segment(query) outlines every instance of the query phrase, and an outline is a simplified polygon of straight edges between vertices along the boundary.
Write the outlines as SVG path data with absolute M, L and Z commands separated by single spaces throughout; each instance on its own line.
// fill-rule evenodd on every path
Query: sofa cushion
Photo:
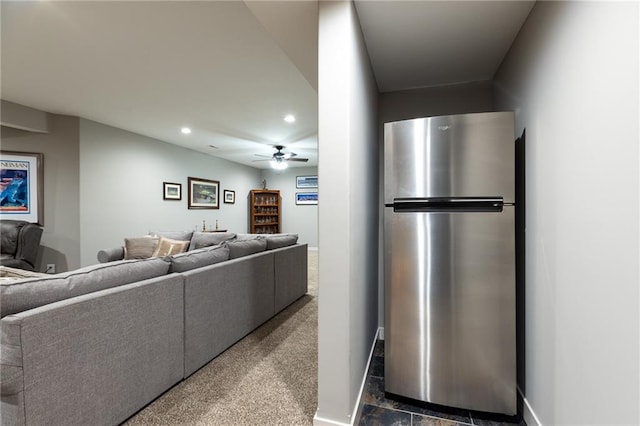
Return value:
M 170 257 L 171 266 L 170 267 L 169 272 L 183 272 L 205 266 L 221 262 L 229 259 L 229 249 L 228 247 L 217 245 L 219 246 L 205 247 L 200 249 L 192 250 L 179 254 Z
M 265 238 L 255 238 L 253 239 L 225 241 L 227 242 L 222 243 L 229 248 L 229 259 L 233 259 L 241 257 L 260 252 L 266 250 L 267 243 Z
M 46 277 L 20 280 L 0 284 L 0 313 L 2 317 L 58 301 L 93 292 L 167 274 L 169 269 L 169 261 L 164 258 L 151 258 L 149 259 L 125 260 L 90 266 L 76 270 Z
M 191 238 L 191 243 L 188 250 L 193 250 L 205 247 L 217 245 L 223 242 L 234 238 L 237 234 L 230 232 L 194 232 Z
M 155 251 L 153 252 L 152 257 L 164 256 L 168 256 L 185 252 L 190 244 L 189 240 L 184 241 L 171 239 L 161 236 L 158 245 Z
M 188 240 L 190 241 L 192 237 L 193 231 L 158 231 L 156 232 L 153 231 L 148 234 L 155 237 L 164 237 L 176 240 L 184 241 Z
M 266 248 L 268 250 L 289 246 L 296 244 L 298 238 L 298 234 L 270 234 L 266 236 L 267 245 Z
M 124 260 L 135 259 L 143 259 L 151 257 L 158 246 L 159 238 L 150 236 L 145 236 L 143 237 L 127 238 L 123 239 L 125 243 L 124 248 Z

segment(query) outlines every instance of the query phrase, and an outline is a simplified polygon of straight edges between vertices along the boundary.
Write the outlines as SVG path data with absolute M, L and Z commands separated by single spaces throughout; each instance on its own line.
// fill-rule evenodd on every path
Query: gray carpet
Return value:
M 309 251 L 309 271 L 308 293 L 275 317 L 220 355 L 184 381 L 177 385 L 127 421 L 127 425 L 311 425 L 317 406 L 317 251 Z

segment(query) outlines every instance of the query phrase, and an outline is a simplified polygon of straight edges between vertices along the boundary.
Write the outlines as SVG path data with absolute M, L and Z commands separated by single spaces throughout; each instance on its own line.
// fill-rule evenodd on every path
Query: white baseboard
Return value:
M 314 426 L 353 426 L 356 419 L 366 382 L 367 376 L 373 356 L 376 342 L 378 339 L 383 327 L 379 327 L 374 337 L 371 347 L 370 352 L 360 388 L 359 394 L 352 412 L 349 423 L 345 423 L 320 417 L 316 411 L 313 421 Z
M 523 412 L 523 416 L 524 420 L 528 426 L 543 426 L 536 415 L 528 401 L 522 392 L 520 388 L 518 388 L 518 392 L 519 392 L 522 398 L 524 403 Z
M 323 418 L 318 416 L 317 411 L 313 419 L 313 425 L 316 426 L 350 426 L 350 424 L 349 423 L 345 423 L 339 422 L 332 420 Z
M 356 419 L 358 411 L 363 394 L 370 365 L 373 358 L 373 354 L 375 349 L 375 345 L 379 335 L 381 328 L 379 327 L 374 337 L 371 347 L 370 352 L 367 363 L 364 373 L 363 378 L 357 400 L 356 401 L 354 409 L 353 409 L 350 421 L 350 424 L 353 425 Z

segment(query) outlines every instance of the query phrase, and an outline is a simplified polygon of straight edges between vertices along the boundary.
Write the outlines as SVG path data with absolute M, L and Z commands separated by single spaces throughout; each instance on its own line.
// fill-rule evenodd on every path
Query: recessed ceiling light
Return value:
M 181 130 L 182 133 L 185 134 L 189 134 L 191 133 L 191 129 L 187 127 L 182 127 Z
M 284 121 L 288 123 L 292 123 L 296 121 L 295 115 L 289 114 L 284 117 Z

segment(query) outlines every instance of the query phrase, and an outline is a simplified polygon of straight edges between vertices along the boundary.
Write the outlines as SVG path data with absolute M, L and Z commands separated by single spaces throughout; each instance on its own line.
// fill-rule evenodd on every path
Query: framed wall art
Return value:
M 188 177 L 188 209 L 219 209 L 219 181 L 198 178 Z
M 300 193 L 296 193 L 296 200 L 295 200 L 297 205 L 317 205 L 318 203 L 318 192 L 298 192 Z
M 318 178 L 317 174 L 312 176 L 297 176 L 296 179 L 296 188 L 318 188 Z
M 182 200 L 182 185 L 178 183 L 167 182 L 163 182 L 163 200 Z
M 22 220 L 44 226 L 44 191 L 43 154 L 37 153 L 6 151 L 0 151 L 0 218 L 5 219 Z
M 230 204 L 234 204 L 235 202 L 235 191 L 231 190 L 224 190 L 223 193 L 223 197 L 224 203 Z

